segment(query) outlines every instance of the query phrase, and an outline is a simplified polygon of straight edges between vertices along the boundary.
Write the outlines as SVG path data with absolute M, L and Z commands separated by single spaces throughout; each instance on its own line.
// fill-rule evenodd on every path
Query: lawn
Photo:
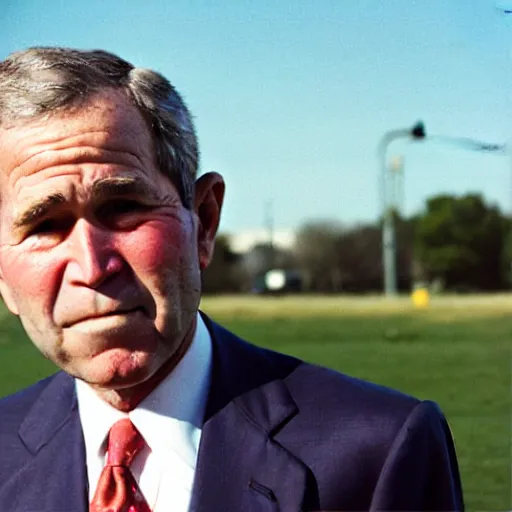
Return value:
M 453 431 L 461 469 L 467 510 L 512 510 L 511 484 L 512 340 L 512 296 L 458 297 L 436 298 L 426 310 L 413 309 L 408 299 L 386 301 L 380 298 L 301 297 L 297 298 L 224 297 L 203 299 L 202 309 L 241 336 L 258 344 L 281 351 L 419 396 L 437 401 L 445 412 Z M 41 358 L 26 339 L 18 322 L 0 310 L 0 345 L 3 357 L 0 374 L 0 396 L 7 394 L 53 371 L 52 365 Z

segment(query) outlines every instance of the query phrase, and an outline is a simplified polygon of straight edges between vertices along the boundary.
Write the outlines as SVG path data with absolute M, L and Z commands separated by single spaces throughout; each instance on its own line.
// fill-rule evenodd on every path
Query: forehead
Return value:
M 84 104 L 43 118 L 31 119 L 0 129 L 0 167 L 1 187 L 3 191 L 6 183 L 39 171 L 49 166 L 61 164 L 64 159 L 70 163 L 99 158 L 106 152 L 121 159 L 132 157 L 139 160 L 147 159 L 153 162 L 154 154 L 153 145 L 147 124 L 139 110 L 132 104 L 123 90 L 105 90 L 93 96 Z

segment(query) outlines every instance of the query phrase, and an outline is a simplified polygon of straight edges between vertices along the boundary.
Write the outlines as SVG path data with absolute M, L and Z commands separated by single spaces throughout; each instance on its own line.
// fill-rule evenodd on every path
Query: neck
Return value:
M 194 319 L 191 327 L 176 351 L 158 368 L 158 370 L 147 379 L 134 386 L 120 389 L 96 389 L 97 394 L 105 401 L 117 409 L 124 412 L 129 412 L 137 407 L 137 405 L 149 395 L 173 370 L 184 356 L 192 342 L 195 333 L 197 321 Z

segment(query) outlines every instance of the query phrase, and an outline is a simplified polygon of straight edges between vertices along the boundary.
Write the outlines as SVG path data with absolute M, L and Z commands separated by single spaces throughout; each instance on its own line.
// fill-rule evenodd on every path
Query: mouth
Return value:
M 136 307 L 129 309 L 121 309 L 103 313 L 99 314 L 94 314 L 82 317 L 78 320 L 68 323 L 63 327 L 71 327 L 75 325 L 83 323 L 94 320 L 99 320 L 117 316 L 127 316 L 132 315 L 138 313 L 144 313 L 145 311 L 143 307 Z

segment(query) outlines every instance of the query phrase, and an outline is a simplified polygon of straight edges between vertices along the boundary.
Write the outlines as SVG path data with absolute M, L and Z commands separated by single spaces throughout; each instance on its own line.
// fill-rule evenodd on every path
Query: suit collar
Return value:
M 24 419 L 18 431 L 19 437 L 33 457 L 17 471 L 13 473 L 12 478 L 2 487 L 0 502 L 12 504 L 12 510 L 67 511 L 85 512 L 87 505 L 87 479 L 83 438 L 77 407 L 73 378 L 62 372 L 50 378 L 49 382 Z M 30 492 L 18 492 L 30 482 Z
M 71 414 L 76 414 L 78 409 L 74 385 L 74 379 L 63 372 L 58 372 L 50 381 L 25 417 L 19 429 L 19 436 L 29 451 L 34 455 L 45 445 L 46 445 L 70 418 Z
M 253 510 L 258 506 L 263 510 L 301 510 L 309 469 L 275 440 L 274 434 L 284 428 L 299 411 L 283 381 L 301 362 L 294 359 L 256 348 L 240 340 L 205 317 L 206 323 L 212 336 L 213 354 L 212 379 L 206 417 L 200 444 L 192 504 L 192 510 Z
M 211 335 L 212 343 L 212 369 L 210 389 L 205 414 L 205 423 L 233 400 L 259 425 L 267 432 L 273 431 L 280 423 L 293 416 L 297 411 L 297 407 L 283 381 L 302 362 L 293 358 L 258 348 L 243 341 L 202 314 L 203 319 Z

